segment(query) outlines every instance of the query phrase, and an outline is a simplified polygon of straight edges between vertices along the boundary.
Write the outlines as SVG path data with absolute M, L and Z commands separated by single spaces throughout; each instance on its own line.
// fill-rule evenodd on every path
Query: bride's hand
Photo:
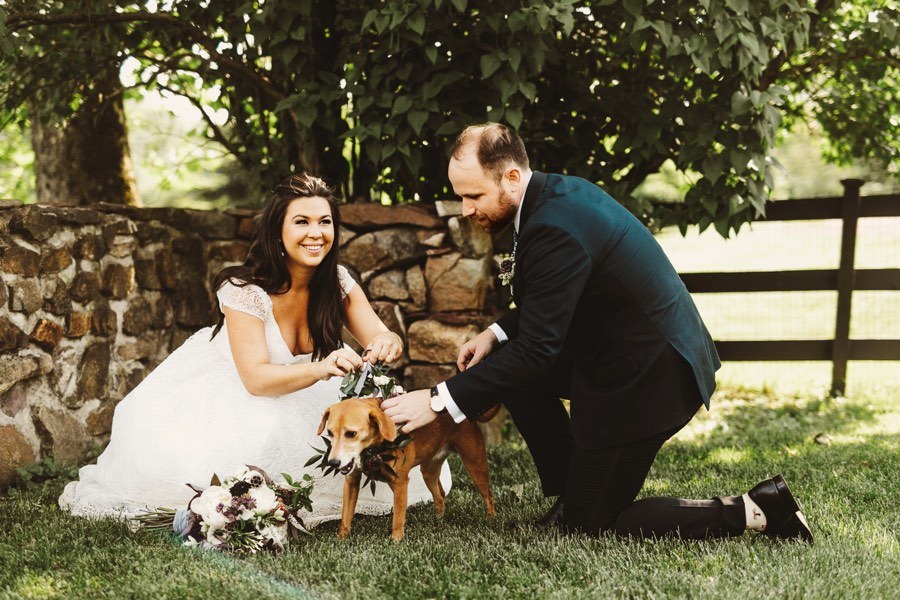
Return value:
M 403 352 L 403 347 L 401 338 L 395 333 L 387 331 L 375 336 L 367 347 L 367 351 L 364 354 L 364 360 L 373 363 L 382 362 L 391 363 L 399 359 Z
M 320 362 L 322 369 L 322 374 L 319 379 L 327 379 L 333 376 L 342 377 L 352 370 L 362 368 L 363 361 L 357 353 L 348 348 L 341 348 L 332 352 Z

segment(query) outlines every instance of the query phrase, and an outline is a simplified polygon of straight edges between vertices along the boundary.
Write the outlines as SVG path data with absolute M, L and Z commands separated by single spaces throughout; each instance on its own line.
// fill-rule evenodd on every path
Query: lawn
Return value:
M 236 557 L 179 546 L 166 535 L 144 531 L 133 533 L 117 522 L 92 523 L 60 512 L 54 503 L 64 481 L 55 479 L 39 488 L 0 497 L 0 589 L 3 597 L 160 597 L 371 598 L 493 597 L 514 598 L 626 597 L 893 598 L 900 583 L 900 507 L 900 409 L 891 394 L 837 400 L 768 394 L 729 387 L 716 393 L 711 414 L 704 412 L 661 451 L 642 494 L 702 497 L 743 492 L 763 477 L 782 471 L 805 507 L 817 540 L 814 545 L 775 541 L 749 532 L 739 539 L 692 542 L 675 540 L 639 541 L 537 532 L 526 526 L 548 506 L 538 491 L 530 459 L 516 436 L 488 453 L 499 514 L 491 520 L 484 517 L 482 503 L 454 454 L 451 463 L 456 479 L 443 523 L 427 505 L 410 510 L 404 542 L 389 542 L 390 517 L 357 517 L 350 540 L 337 540 L 335 523 L 326 524 L 281 556 Z

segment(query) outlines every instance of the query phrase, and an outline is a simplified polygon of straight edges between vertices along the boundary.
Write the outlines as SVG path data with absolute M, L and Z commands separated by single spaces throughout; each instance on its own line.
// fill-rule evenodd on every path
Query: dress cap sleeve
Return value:
M 341 289 L 342 299 L 345 298 L 356 284 L 349 272 L 342 264 L 337 266 L 339 284 Z
M 221 307 L 227 307 L 253 316 L 265 321 L 270 305 L 270 300 L 264 290 L 257 285 L 249 284 L 242 286 L 236 285 L 228 280 L 217 290 L 216 294 Z

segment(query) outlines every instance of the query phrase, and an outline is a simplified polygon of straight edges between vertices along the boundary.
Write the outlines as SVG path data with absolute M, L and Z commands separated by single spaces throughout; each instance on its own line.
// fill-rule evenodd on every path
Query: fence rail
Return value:
M 852 360 L 900 360 L 900 340 L 884 339 L 850 339 L 849 334 L 852 294 L 854 290 L 900 290 L 900 268 L 854 269 L 857 221 L 864 217 L 900 217 L 900 194 L 859 196 L 863 180 L 849 179 L 841 182 L 844 187 L 844 196 L 780 201 L 767 205 L 765 221 L 842 219 L 842 227 L 839 269 L 755 272 L 684 273 L 680 276 L 691 293 L 797 291 L 829 290 L 838 292 L 834 340 L 788 340 L 716 341 L 716 347 L 723 361 L 829 361 L 833 362 L 831 392 L 835 396 L 845 392 L 847 361 Z

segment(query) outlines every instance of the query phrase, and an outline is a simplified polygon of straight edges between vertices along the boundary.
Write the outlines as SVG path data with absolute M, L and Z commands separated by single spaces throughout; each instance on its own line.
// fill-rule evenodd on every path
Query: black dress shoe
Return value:
M 809 543 L 813 543 L 813 537 L 806 519 L 802 513 L 799 504 L 789 489 L 782 475 L 778 474 L 773 478 L 762 481 L 751 489 L 748 493 L 749 497 L 758 505 L 765 515 L 767 524 L 763 533 L 767 535 L 786 539 L 799 538 Z
M 543 529 L 562 523 L 562 519 L 564 503 L 562 496 L 559 496 L 547 513 L 534 522 L 534 528 Z

